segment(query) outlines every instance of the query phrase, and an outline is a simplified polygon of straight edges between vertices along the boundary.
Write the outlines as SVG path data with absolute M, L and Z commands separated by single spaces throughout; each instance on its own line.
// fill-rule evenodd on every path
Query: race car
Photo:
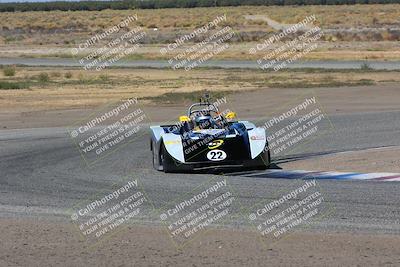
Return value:
M 192 104 L 188 109 L 187 115 L 179 117 L 179 122 L 173 124 L 165 125 L 151 126 L 150 148 L 152 152 L 153 165 L 156 170 L 167 172 L 182 172 L 205 171 L 217 172 L 241 169 L 266 169 L 270 164 L 270 156 L 265 128 L 256 127 L 253 123 L 246 121 L 236 121 L 236 113 L 229 110 L 220 113 L 217 105 L 207 100 Z

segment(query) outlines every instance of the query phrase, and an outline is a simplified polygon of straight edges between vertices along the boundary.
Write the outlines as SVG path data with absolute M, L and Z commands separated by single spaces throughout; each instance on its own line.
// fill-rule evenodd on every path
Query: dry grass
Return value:
M 43 12 L 1 13 L 0 27 L 5 27 L 13 29 L 70 29 L 75 28 L 88 31 L 97 31 L 118 23 L 129 15 L 138 14 L 139 18 L 139 25 L 149 28 L 187 28 L 192 29 L 203 25 L 221 14 L 227 14 L 227 22 L 219 26 L 229 25 L 237 29 L 248 28 L 265 28 L 266 23 L 258 21 L 246 20 L 243 15 L 266 15 L 283 23 L 295 23 L 300 21 L 308 15 L 316 14 L 319 26 L 324 27 L 340 26 L 351 27 L 369 27 L 381 24 L 399 24 L 400 6 L 395 4 L 389 5 L 354 5 L 324 6 L 279 6 L 247 7 L 224 7 L 212 8 L 178 9 L 138 10 L 112 10 L 63 12 L 59 11 Z
M 301 59 L 304 60 L 382 60 L 387 61 L 400 60 L 400 49 L 397 42 L 349 42 L 333 43 L 319 42 L 317 48 L 313 51 L 304 55 Z M 16 57 L 39 58 L 46 58 L 50 57 L 59 58 L 73 58 L 70 48 L 54 48 L 38 49 L 34 46 L 14 47 L 7 45 L 0 48 L 0 57 Z M 251 60 L 255 61 L 265 55 L 271 52 L 274 48 L 273 46 L 268 50 L 263 53 L 259 53 L 252 55 L 248 52 L 250 48 L 255 46 L 255 43 L 232 43 L 227 50 L 212 57 L 212 59 L 221 60 L 227 59 L 230 60 Z M 142 47 L 129 56 L 123 58 L 127 60 L 140 60 L 144 59 L 153 60 L 167 60 L 177 55 L 190 46 L 182 46 L 165 56 L 159 52 L 163 45 L 143 45 Z M 77 61 L 85 55 L 81 53 L 76 59 Z
M 109 69 L 104 77 L 98 72 L 86 72 L 76 69 L 57 69 L 58 75 L 54 76 L 50 75 L 50 80 L 46 82 L 31 82 L 42 73 L 51 73 L 55 69 L 45 68 L 18 68 L 15 77 L 1 77 L 0 81 L 7 82 L 24 82 L 31 81 L 29 89 L 5 90 L 1 92 L 0 105 L 3 111 L 16 109 L 35 110 L 43 110 L 91 107 L 117 100 L 133 97 L 144 98 L 155 97 L 168 93 L 186 93 L 203 90 L 236 92 L 250 90 L 273 88 L 285 88 L 324 87 L 377 84 L 391 82 L 400 82 L 400 76 L 398 72 L 358 71 L 322 71 L 300 70 L 293 72 L 266 72 L 254 70 L 224 69 L 209 70 L 205 69 L 197 69 L 189 72 L 160 69 Z M 72 73 L 72 78 L 65 78 L 66 73 Z
M 165 59 L 159 52 L 160 48 L 171 42 L 181 35 L 205 24 L 217 17 L 225 13 L 228 21 L 220 23 L 218 27 L 229 25 L 238 33 L 232 40 L 231 47 L 213 58 L 218 59 L 240 59 L 254 60 L 258 59 L 259 55 L 252 56 L 248 53 L 248 49 L 264 39 L 275 31 L 264 21 L 245 19 L 245 15 L 265 15 L 282 23 L 295 23 L 300 21 L 311 14 L 315 14 L 317 18 L 316 24 L 326 31 L 316 50 L 306 55 L 303 59 L 348 60 L 373 59 L 380 60 L 400 60 L 400 49 L 398 45 L 400 39 L 399 31 L 389 31 L 388 28 L 400 28 L 400 5 L 387 5 L 300 6 L 242 7 L 234 7 L 178 9 L 138 10 L 114 10 L 63 12 L 59 11 L 43 12 L 0 13 L 0 57 L 46 57 L 50 56 L 61 57 L 71 57 L 71 48 L 86 40 L 96 33 L 117 24 L 130 15 L 138 14 L 138 21 L 131 23 L 130 27 L 143 26 L 148 34 L 150 44 L 146 44 L 128 59 Z M 176 49 L 176 53 L 182 50 Z M 156 27 L 157 31 L 152 30 Z

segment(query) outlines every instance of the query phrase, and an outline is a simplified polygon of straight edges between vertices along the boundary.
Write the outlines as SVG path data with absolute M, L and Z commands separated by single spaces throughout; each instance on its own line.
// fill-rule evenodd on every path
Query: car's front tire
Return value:
M 163 171 L 166 173 L 178 172 L 177 171 L 177 165 L 173 158 L 170 156 L 165 147 L 163 143 L 161 144 L 160 153 L 160 165 L 164 166 L 163 167 Z

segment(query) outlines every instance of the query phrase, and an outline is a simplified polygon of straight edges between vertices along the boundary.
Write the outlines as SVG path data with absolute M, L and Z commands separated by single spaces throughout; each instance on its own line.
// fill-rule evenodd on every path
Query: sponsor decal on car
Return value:
M 166 145 L 170 145 L 182 143 L 181 142 L 180 140 L 167 140 L 169 141 L 165 141 L 164 144 Z
M 266 138 L 264 136 L 260 136 L 254 135 L 255 136 L 251 136 L 250 139 L 253 140 L 263 140 Z
M 208 146 L 208 147 L 210 150 L 215 149 L 221 146 L 224 142 L 224 140 L 218 139 L 216 140 L 215 140 L 209 143 Z

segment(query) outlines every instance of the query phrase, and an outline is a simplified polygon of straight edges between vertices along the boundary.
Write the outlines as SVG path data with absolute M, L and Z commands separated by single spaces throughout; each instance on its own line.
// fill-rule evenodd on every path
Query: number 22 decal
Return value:
M 212 161 L 218 161 L 226 159 L 227 156 L 225 152 L 221 150 L 215 149 L 216 150 L 212 150 L 207 153 L 207 158 Z

